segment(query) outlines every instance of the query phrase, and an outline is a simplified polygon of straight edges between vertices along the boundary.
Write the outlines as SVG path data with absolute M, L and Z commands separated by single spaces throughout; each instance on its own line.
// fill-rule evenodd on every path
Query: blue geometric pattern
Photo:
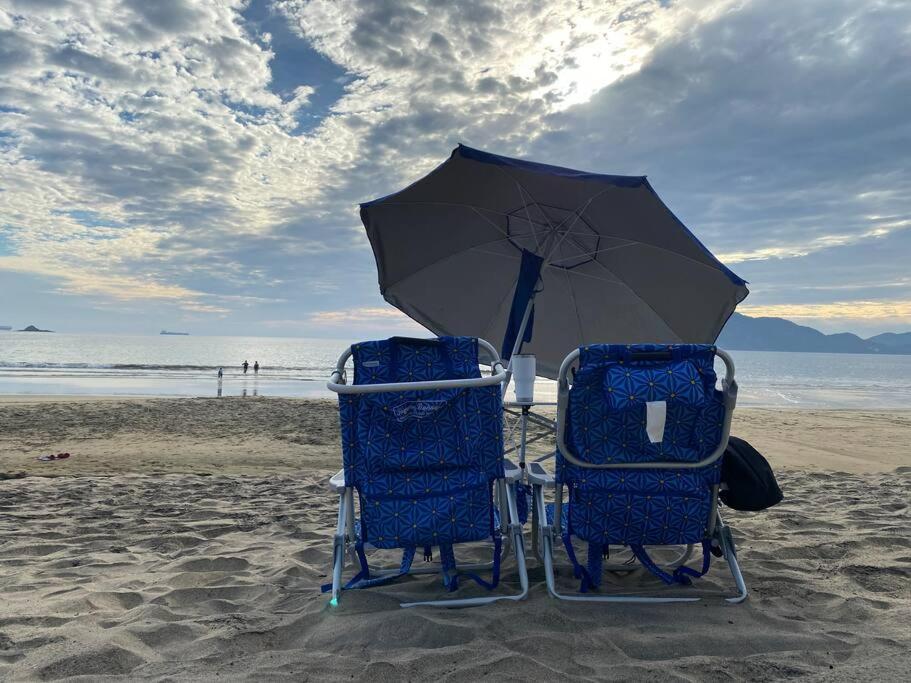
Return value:
M 358 490 L 363 540 L 379 548 L 406 548 L 420 546 L 447 546 L 453 543 L 482 540 L 495 534 L 491 483 L 504 476 L 502 438 L 502 404 L 498 385 L 458 389 L 339 395 L 345 483 Z M 369 384 L 471 378 L 479 377 L 477 339 L 445 337 L 429 340 L 395 338 L 354 344 L 354 384 Z
M 707 345 L 594 345 L 581 348 L 580 362 L 569 396 L 564 440 L 576 459 L 594 464 L 668 461 L 677 462 L 698 462 L 712 453 L 721 441 L 724 406 L 721 392 L 715 389 L 714 347 Z M 699 543 L 705 537 L 711 509 L 712 487 L 720 481 L 720 461 L 698 469 L 588 469 L 571 464 L 558 452 L 557 480 L 569 489 L 568 532 L 597 546 Z M 646 405 L 650 401 L 666 402 L 666 421 L 662 441 L 652 444 L 646 431 Z

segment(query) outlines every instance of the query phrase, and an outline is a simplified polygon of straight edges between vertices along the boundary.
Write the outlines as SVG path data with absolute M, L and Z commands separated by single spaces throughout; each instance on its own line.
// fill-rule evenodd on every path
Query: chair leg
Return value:
M 683 550 L 678 552 L 677 556 L 672 560 L 659 565 L 670 569 L 674 569 L 685 564 L 691 558 L 694 547 L 694 544 L 688 544 Z M 627 571 L 637 568 L 638 564 L 631 562 L 627 563 L 626 562 L 619 564 L 613 564 L 605 563 L 603 569 L 608 572 Z
M 723 554 L 725 560 L 728 565 L 735 582 L 738 592 L 737 596 L 726 598 L 728 603 L 737 604 L 743 602 L 748 596 L 748 592 L 736 555 L 736 549 L 730 527 L 723 523 L 719 513 L 716 528 L 716 536 L 720 544 Z
M 648 603 L 671 602 L 697 602 L 700 598 L 653 597 L 629 595 L 586 595 L 561 593 L 557 588 L 554 569 L 554 547 L 557 534 L 553 526 L 549 524 L 541 528 L 541 544 L 544 550 L 544 576 L 547 583 L 547 591 L 552 597 L 573 602 L 619 602 Z M 544 498 L 544 490 L 539 486 L 535 486 L 534 504 L 538 507 L 538 519 L 547 520 Z
M 488 596 L 472 598 L 460 598 L 404 603 L 399 604 L 403 608 L 426 606 L 453 608 L 483 605 L 502 600 L 519 601 L 525 599 L 528 593 L 529 586 L 525 556 L 524 539 L 522 527 L 518 522 L 518 518 L 514 487 L 505 486 L 507 507 L 510 520 L 507 539 L 511 539 L 520 581 L 520 593 L 513 595 Z
M 555 584 L 554 562 L 553 551 L 555 534 L 552 525 L 543 529 L 543 539 L 545 574 L 548 591 L 552 597 L 563 600 L 581 602 L 618 603 L 656 603 L 689 602 L 700 601 L 700 597 L 667 597 L 633 596 L 586 595 L 578 594 L 564 594 L 557 591 Z
M 340 493 L 339 511 L 336 531 L 333 541 L 333 566 L 330 605 L 337 606 L 341 588 L 341 581 L 347 543 L 347 516 L 351 494 L 351 489 L 346 488 Z
M 549 594 L 556 599 L 584 602 L 651 603 L 684 602 L 692 602 L 701 601 L 699 597 L 614 596 L 600 595 L 564 594 L 556 590 L 555 577 L 554 548 L 557 536 L 555 528 L 550 524 L 541 528 L 538 542 L 543 549 L 543 560 L 546 582 Z M 730 603 L 741 603 L 747 596 L 747 589 L 736 558 L 736 551 L 730 529 L 723 522 L 719 513 L 715 527 L 715 536 L 721 546 L 724 558 L 728 564 L 739 592 L 737 596 L 725 600 Z M 541 521 L 546 519 L 545 504 L 542 487 L 536 485 L 533 500 Z M 688 546 L 681 556 L 674 560 L 673 565 L 683 564 L 688 558 L 693 546 Z
M 511 532 L 515 551 L 515 556 L 521 589 L 520 593 L 513 595 L 486 596 L 471 598 L 459 598 L 401 603 L 400 607 L 404 608 L 419 607 L 423 606 L 453 608 L 478 606 L 504 600 L 519 601 L 526 598 L 529 586 L 524 554 L 524 545 L 520 526 L 518 529 Z
M 345 556 L 345 547 L 346 543 L 344 535 L 341 536 L 337 535 L 334 537 L 333 552 L 333 561 L 332 584 L 330 604 L 337 605 L 339 596 L 341 591 L 341 582 Z

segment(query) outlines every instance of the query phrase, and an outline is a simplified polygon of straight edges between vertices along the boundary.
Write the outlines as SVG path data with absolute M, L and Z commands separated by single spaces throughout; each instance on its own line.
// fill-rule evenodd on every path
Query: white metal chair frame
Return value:
M 515 464 L 504 460 L 505 478 L 495 480 L 496 503 L 499 507 L 501 531 L 504 537 L 503 557 L 512 548 L 517 564 L 521 590 L 519 594 L 447 599 L 402 603 L 400 607 L 430 606 L 449 607 L 463 607 L 487 604 L 500 600 L 523 600 L 528 594 L 528 583 L 522 527 L 519 522 L 515 491 L 516 482 L 522 479 L 522 472 Z M 341 354 L 327 384 L 327 388 L 338 394 L 358 394 L 451 389 L 501 385 L 508 380 L 508 375 L 495 348 L 487 341 L 478 338 L 479 349 L 486 351 L 491 360 L 491 375 L 484 377 L 463 379 L 355 385 L 347 385 L 345 366 L 352 353 L 351 346 Z M 339 494 L 339 508 L 337 525 L 334 537 L 331 599 L 330 604 L 336 605 L 342 588 L 342 575 L 347 555 L 356 565 L 358 561 L 353 545 L 355 541 L 355 501 L 354 488 L 346 485 L 343 469 L 330 478 L 329 486 L 332 491 Z M 380 578 L 399 574 L 398 569 L 369 566 L 375 577 Z M 458 570 L 476 570 L 491 569 L 492 563 L 458 565 Z M 438 567 L 410 569 L 409 574 L 428 574 L 441 572 Z
M 598 602 L 627 602 L 646 603 L 699 601 L 699 597 L 665 597 L 610 595 L 563 594 L 555 586 L 554 545 L 561 536 L 563 486 L 557 484 L 555 477 L 537 463 L 530 463 L 526 469 L 528 481 L 532 484 L 534 512 L 532 524 L 533 546 L 543 548 L 543 561 L 548 592 L 555 598 L 571 601 Z M 570 387 L 569 373 L 578 360 L 581 352 L 577 348 L 564 359 L 558 375 L 557 444 L 561 455 L 574 465 L 592 469 L 626 469 L 667 468 L 684 469 L 704 467 L 718 460 L 723 454 L 727 446 L 733 412 L 736 403 L 737 385 L 734 376 L 734 363 L 730 356 L 719 348 L 715 353 L 725 363 L 725 375 L 722 381 L 722 391 L 725 411 L 721 438 L 716 448 L 705 458 L 697 462 L 657 462 L 590 464 L 576 458 L 565 442 L 565 426 Z M 738 591 L 738 595 L 725 599 L 732 604 L 742 602 L 747 596 L 747 589 L 737 561 L 735 544 L 729 527 L 725 524 L 718 509 L 718 485 L 713 491 L 707 536 L 717 543 L 730 569 Z M 553 490 L 555 499 L 553 524 L 546 524 L 545 489 Z M 671 567 L 680 566 L 688 560 L 693 548 L 690 544 L 678 557 L 667 564 Z M 628 570 L 630 566 L 613 564 L 606 567 L 607 571 Z

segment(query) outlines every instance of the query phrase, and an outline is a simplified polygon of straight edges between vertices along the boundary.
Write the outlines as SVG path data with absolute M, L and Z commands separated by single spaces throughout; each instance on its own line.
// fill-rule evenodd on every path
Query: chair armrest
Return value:
M 527 463 L 526 469 L 528 480 L 532 485 L 541 486 L 549 489 L 555 487 L 555 477 L 546 471 L 538 462 Z
M 331 477 L 328 483 L 329 488 L 332 492 L 339 493 L 343 491 L 346 487 L 344 475 L 344 470 L 340 470 Z
M 496 365 L 501 368 L 499 372 L 486 377 L 459 379 L 375 384 L 351 385 L 341 383 L 341 377 L 339 371 L 334 371 L 326 385 L 329 390 L 339 394 L 360 394 L 415 391 L 441 390 L 501 385 L 507 378 L 507 373 L 498 362 Z
M 520 480 L 522 477 L 522 470 L 514 463 L 510 460 L 504 458 L 504 468 L 506 481 L 513 482 Z

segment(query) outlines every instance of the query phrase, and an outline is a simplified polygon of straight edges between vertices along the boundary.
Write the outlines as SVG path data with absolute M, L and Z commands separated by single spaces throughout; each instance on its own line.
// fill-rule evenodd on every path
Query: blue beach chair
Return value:
M 323 588 L 331 594 L 331 604 L 337 604 L 341 590 L 383 585 L 407 574 L 442 573 L 444 587 L 455 592 L 461 578 L 469 578 L 491 591 L 499 582 L 501 559 L 513 548 L 521 584 L 520 594 L 436 600 L 401 604 L 455 607 L 478 605 L 502 599 L 523 599 L 528 592 L 522 535 L 516 507 L 515 487 L 521 471 L 503 458 L 501 384 L 506 375 L 496 350 L 484 340 L 461 337 L 445 337 L 437 339 L 394 338 L 355 344 L 343 353 L 327 387 L 339 394 L 344 468 L 329 483 L 340 496 L 338 522 L 334 540 L 332 582 Z M 459 544 L 489 540 L 493 559 L 489 563 L 458 564 L 454 548 Z M 368 556 L 375 549 L 402 549 L 400 566 L 384 569 L 369 563 Z M 491 357 L 492 375 L 482 378 L 479 368 L 479 346 Z M 417 550 L 430 562 L 435 548 L 439 562 L 427 567 L 412 567 Z M 350 580 L 341 582 L 346 556 L 360 569 Z M 347 385 L 344 365 L 353 356 L 354 382 Z M 478 571 L 490 572 L 489 580 L 481 577 Z
M 601 586 L 603 569 L 630 571 L 636 561 L 667 584 L 682 586 L 707 573 L 713 554 L 726 559 L 739 593 L 728 602 L 741 602 L 747 595 L 730 528 L 723 523 L 718 507 L 721 460 L 726 449 L 737 390 L 732 359 L 724 352 L 709 345 L 592 345 L 578 349 L 565 358 L 559 373 L 557 431 L 556 475 L 548 474 L 537 462 L 530 465 L 529 478 L 534 490 L 536 544 L 542 547 L 548 590 L 553 597 L 567 600 L 609 602 L 653 602 L 694 601 L 700 598 L 591 594 Z M 563 545 L 581 589 L 576 594 L 562 594 L 555 588 L 554 547 Z M 669 545 L 681 550 L 675 559 L 659 563 L 646 548 Z M 717 390 L 713 364 L 717 354 L 727 367 L 721 391 Z M 699 570 L 686 565 L 694 546 L 702 548 L 702 561 Z M 588 545 L 584 565 L 577 555 L 578 541 Z M 544 489 L 554 489 L 555 504 L 545 503 Z M 605 568 L 604 556 L 614 563 Z M 617 556 L 628 558 L 618 565 Z M 569 495 L 564 503 L 564 487 Z

